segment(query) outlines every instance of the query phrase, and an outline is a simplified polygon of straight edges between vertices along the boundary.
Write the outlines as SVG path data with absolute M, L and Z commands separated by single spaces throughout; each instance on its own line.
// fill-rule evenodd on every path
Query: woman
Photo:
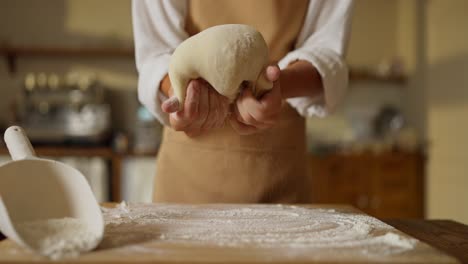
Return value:
M 263 0 L 249 1 L 227 0 L 171 0 L 151 1 L 133 0 L 133 18 L 137 66 L 139 73 L 138 91 L 140 100 L 165 126 L 162 143 L 157 160 L 157 175 L 155 179 L 154 202 L 213 203 L 217 202 L 250 203 L 274 202 L 279 203 L 310 203 L 310 183 L 306 171 L 305 117 L 316 115 L 323 116 L 336 107 L 346 90 L 348 78 L 347 68 L 343 59 L 349 34 L 352 0 Z M 170 98 L 172 91 L 167 73 L 171 54 L 177 46 L 187 38 L 207 28 L 222 24 L 248 24 L 260 31 L 268 44 L 272 65 L 267 67 L 264 74 L 274 85 L 273 89 L 257 101 L 246 88 L 232 105 L 203 80 L 192 80 L 187 87 L 187 97 L 182 111 L 177 112 L 177 107 Z

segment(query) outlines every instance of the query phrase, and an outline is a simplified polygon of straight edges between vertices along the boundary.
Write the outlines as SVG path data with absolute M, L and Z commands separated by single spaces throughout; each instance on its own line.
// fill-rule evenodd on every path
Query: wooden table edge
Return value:
M 444 253 L 457 259 L 461 264 L 468 264 L 468 225 L 453 220 L 441 219 L 432 219 L 428 220 L 416 219 L 383 219 L 382 221 L 407 234 L 439 250 Z

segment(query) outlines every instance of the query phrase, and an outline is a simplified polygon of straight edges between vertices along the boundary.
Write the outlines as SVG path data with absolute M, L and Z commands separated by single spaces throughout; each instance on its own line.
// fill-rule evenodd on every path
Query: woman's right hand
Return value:
M 169 114 L 169 120 L 172 128 L 177 131 L 183 131 L 190 137 L 194 137 L 208 130 L 222 127 L 224 124 L 229 112 L 229 102 L 227 98 L 221 95 L 208 83 L 202 79 L 190 80 L 187 88 L 187 92 L 184 104 L 183 110 L 179 111 L 179 107 L 177 99 L 172 94 L 172 88 L 169 89 L 170 98 L 163 102 L 161 107 L 164 112 Z

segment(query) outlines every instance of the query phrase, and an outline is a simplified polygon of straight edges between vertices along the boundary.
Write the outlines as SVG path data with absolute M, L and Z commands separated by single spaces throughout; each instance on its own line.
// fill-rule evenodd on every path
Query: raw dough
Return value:
M 243 82 L 247 81 L 252 88 L 255 95 L 259 96 L 266 91 L 272 88 L 273 84 L 266 79 L 263 72 L 268 63 L 268 50 L 267 45 L 261 34 L 254 28 L 250 26 L 238 24 L 228 24 L 211 27 L 189 38 L 179 45 L 172 55 L 169 68 L 169 75 L 174 93 L 179 102 L 181 108 L 185 99 L 187 83 L 192 79 L 203 78 L 209 83 L 221 94 L 227 97 L 232 102 L 236 97 Z

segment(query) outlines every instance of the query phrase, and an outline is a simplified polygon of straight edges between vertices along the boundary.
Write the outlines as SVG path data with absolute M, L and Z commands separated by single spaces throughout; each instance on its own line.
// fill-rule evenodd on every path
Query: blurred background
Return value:
M 310 188 L 317 203 L 349 203 L 374 216 L 387 218 L 422 217 L 451 219 L 468 223 L 468 60 L 468 15 L 468 1 L 462 0 L 355 0 L 353 27 L 347 57 L 350 68 L 350 89 L 345 101 L 337 112 L 325 119 L 311 118 L 307 120 L 309 167 L 314 183 Z M 129 0 L 0 0 L 0 126 L 3 130 L 11 124 L 19 124 L 25 128 L 39 155 L 61 160 L 75 166 L 86 175 L 99 201 L 151 201 L 152 183 L 155 172 L 155 160 L 162 128 L 136 100 L 137 76 L 135 67 L 131 19 L 131 4 Z M 10 160 L 3 144 L 0 148 L 1 163 Z

